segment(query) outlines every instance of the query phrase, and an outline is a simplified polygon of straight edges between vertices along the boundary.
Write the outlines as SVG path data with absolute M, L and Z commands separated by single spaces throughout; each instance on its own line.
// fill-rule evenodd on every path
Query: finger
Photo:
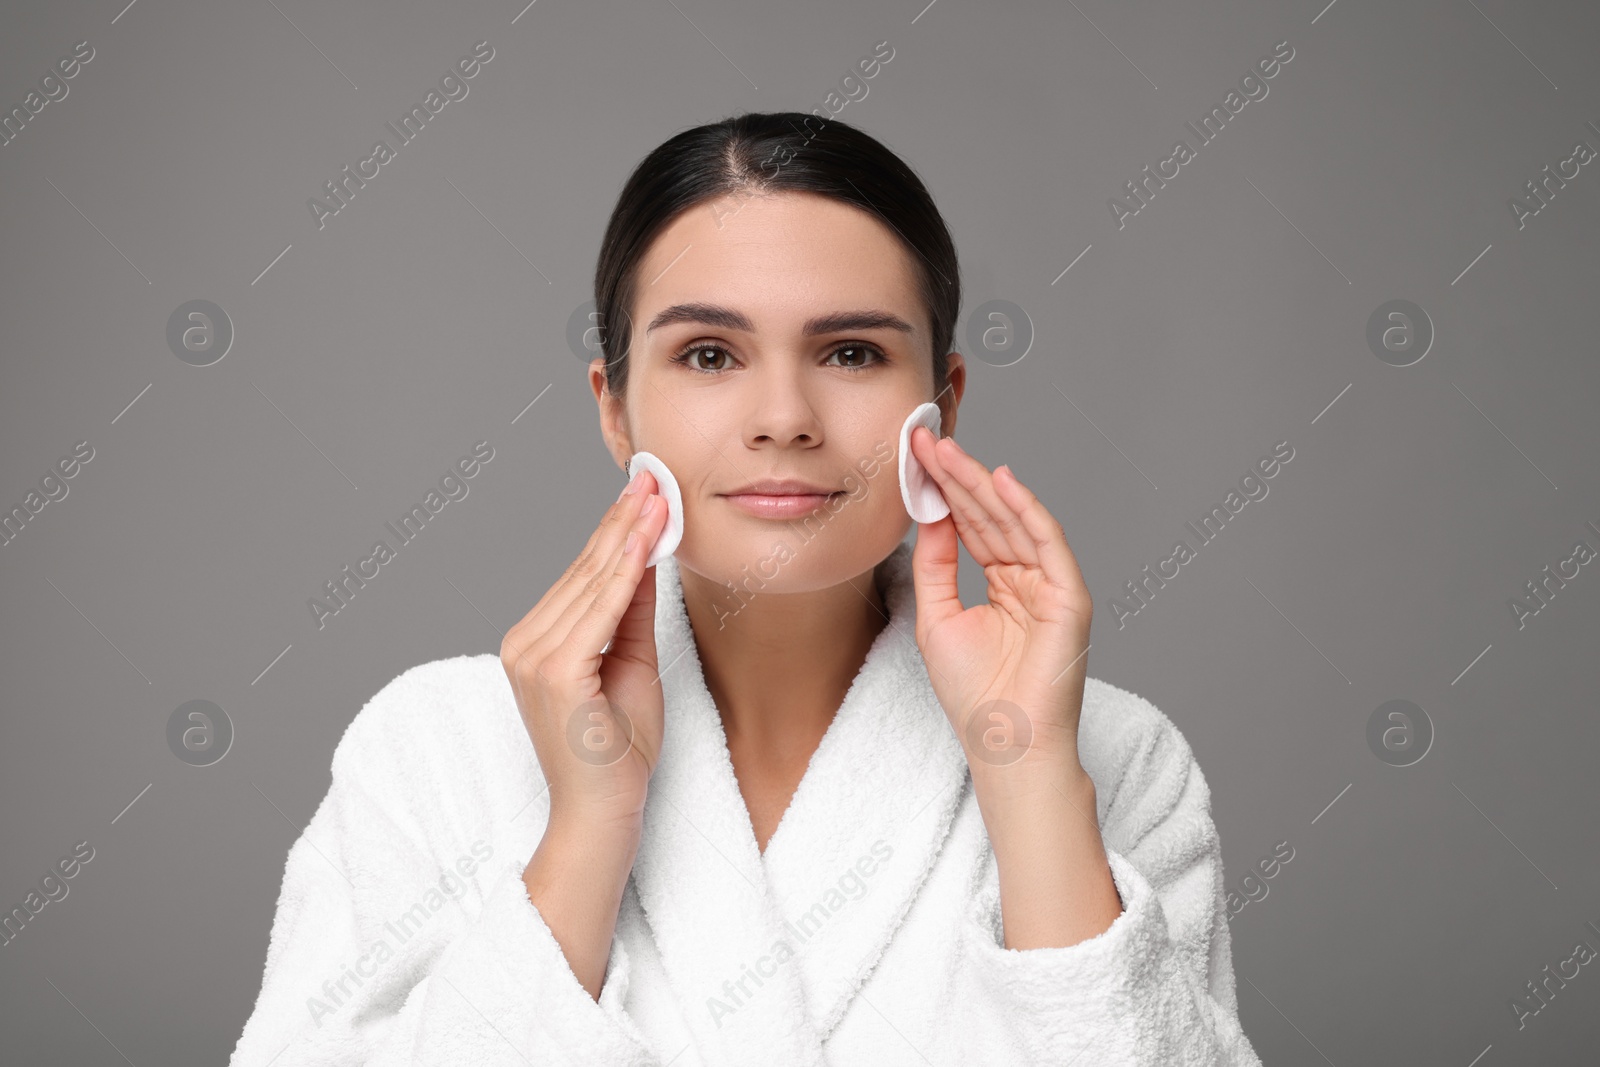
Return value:
M 643 508 L 643 504 L 656 489 L 655 477 L 647 471 L 639 471 L 636 493 L 622 495 L 608 509 L 582 551 L 538 602 L 508 633 L 507 639 L 527 643 L 535 642 L 550 629 L 554 620 L 562 616 L 596 573 L 615 558 Z
M 930 477 L 936 483 L 949 508 L 955 531 L 979 564 L 985 566 L 995 561 L 992 551 L 977 527 L 968 522 L 968 507 L 960 506 L 964 491 L 948 472 L 940 458 L 937 444 L 941 439 L 920 426 L 911 433 L 911 447 Z
M 608 509 L 580 555 L 568 569 L 569 575 L 584 578 L 591 576 L 599 564 L 612 558 L 650 495 L 660 491 L 653 474 L 645 470 L 640 470 Z
M 650 495 L 659 491 L 654 475 L 645 470 L 639 470 L 618 498 L 607 510 L 583 550 L 570 566 L 552 592 L 560 591 L 570 578 L 577 578 L 580 586 L 603 562 L 612 558 Z
M 952 438 L 949 444 L 958 454 L 947 464 L 947 468 L 955 479 L 963 486 L 983 510 L 990 527 L 1001 534 L 1015 559 L 1033 566 L 1039 566 L 1040 560 L 1032 535 L 1025 528 L 1018 512 L 999 495 L 995 486 L 995 476 L 983 463 L 962 449 Z
M 962 541 L 979 564 L 986 567 L 994 564 L 1013 561 L 1010 549 L 1002 533 L 992 525 L 981 506 L 949 470 L 947 462 L 959 458 L 960 453 L 941 443 L 951 439 L 941 438 L 928 452 L 932 461 L 927 464 L 950 508 Z
M 640 538 L 631 552 L 623 557 L 630 568 L 637 567 L 641 574 L 610 639 L 609 655 L 622 661 L 635 662 L 648 666 L 654 676 L 660 677 L 654 631 L 656 596 L 655 568 L 644 566 L 651 548 L 667 520 L 667 507 L 665 499 L 661 498 L 649 520 L 640 530 Z M 629 559 L 637 556 L 636 564 Z
M 917 623 L 917 629 L 923 634 L 939 623 L 962 612 L 958 583 L 959 545 L 954 522 L 949 515 L 933 523 L 919 524 L 912 560 Z
M 628 532 L 641 513 L 649 494 L 642 489 L 632 494 L 625 494 L 611 506 L 583 552 L 526 615 L 507 632 L 502 644 L 502 660 L 514 677 L 522 673 L 518 668 L 529 662 L 542 669 L 543 662 L 570 630 L 571 620 L 563 624 L 561 618 L 583 594 L 584 587 L 618 554 Z M 640 485 L 654 484 L 640 472 Z M 611 546 L 605 555 L 600 555 L 605 546 Z
M 630 531 L 638 535 L 631 549 L 626 550 L 626 536 L 603 568 L 586 582 L 578 595 L 551 627 L 551 636 L 558 642 L 551 658 L 553 670 L 560 673 L 572 672 L 580 678 L 597 674 L 604 647 L 616 634 L 619 623 L 644 575 L 644 564 L 650 547 L 664 525 L 667 510 L 665 498 L 652 494 L 647 501 L 652 506 L 638 517 Z M 633 632 L 629 637 L 637 648 L 638 634 Z
M 1002 495 L 1011 499 L 1014 510 L 1020 515 L 1024 528 L 1033 541 L 1041 566 L 1049 580 L 1065 588 L 1074 590 L 1087 600 L 1088 589 L 1074 553 L 1070 549 L 1061 525 L 1037 497 L 1005 466 L 995 476 L 995 487 Z

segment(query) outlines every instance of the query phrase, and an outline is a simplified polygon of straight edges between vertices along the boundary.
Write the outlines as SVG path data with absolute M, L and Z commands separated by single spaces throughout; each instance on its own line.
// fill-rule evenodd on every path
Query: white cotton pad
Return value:
M 638 451 L 630 458 L 628 470 L 636 474 L 641 468 L 647 470 L 655 476 L 658 486 L 658 492 L 666 501 L 668 508 L 668 519 L 646 561 L 646 567 L 654 566 L 674 554 L 681 541 L 684 527 L 682 500 L 679 485 L 673 474 L 658 457 L 647 451 Z
M 942 421 L 939 406 L 932 401 L 920 405 L 912 411 L 903 424 L 899 440 L 899 476 L 901 496 L 908 513 L 917 523 L 930 523 L 938 521 L 950 513 L 950 509 L 935 481 L 913 454 L 910 445 L 911 432 L 917 426 L 926 426 L 937 439 L 940 435 Z

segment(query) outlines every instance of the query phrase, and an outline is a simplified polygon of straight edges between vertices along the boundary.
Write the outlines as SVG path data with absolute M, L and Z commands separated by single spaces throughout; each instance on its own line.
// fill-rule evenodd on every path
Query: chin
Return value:
M 836 521 L 824 526 L 807 526 L 800 523 L 739 524 L 741 528 L 707 532 L 700 537 L 688 530 L 675 555 L 681 569 L 690 571 L 715 584 L 756 593 L 802 593 L 835 586 L 872 569 L 894 550 L 910 527 L 910 518 L 902 514 L 897 522 L 891 518 L 853 522 L 846 526 Z

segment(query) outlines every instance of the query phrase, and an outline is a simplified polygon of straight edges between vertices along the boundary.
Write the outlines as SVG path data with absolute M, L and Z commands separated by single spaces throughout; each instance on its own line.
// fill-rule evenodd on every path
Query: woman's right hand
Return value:
M 504 636 L 500 656 L 549 789 L 551 820 L 588 825 L 638 825 L 642 818 L 648 783 L 661 751 L 664 709 L 654 636 L 655 590 L 654 567 L 646 575 L 645 559 L 667 519 L 667 505 L 652 474 L 641 469 L 605 515 L 583 551 L 523 619 Z

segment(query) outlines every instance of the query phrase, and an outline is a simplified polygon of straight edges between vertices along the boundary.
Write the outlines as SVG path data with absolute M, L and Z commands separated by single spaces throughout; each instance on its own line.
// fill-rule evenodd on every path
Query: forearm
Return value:
M 1093 781 L 1079 769 L 1057 771 L 1029 770 L 1013 766 L 989 768 L 987 774 L 974 774 L 974 785 L 997 862 L 1005 946 L 1011 949 L 1072 946 L 1104 932 L 1122 912 L 1122 903 L 1110 870 L 1096 816 L 1096 794 Z
M 552 819 L 522 875 L 530 899 L 556 939 L 581 986 L 598 1001 L 608 962 L 621 900 L 639 844 L 641 828 L 635 825 L 569 823 Z

